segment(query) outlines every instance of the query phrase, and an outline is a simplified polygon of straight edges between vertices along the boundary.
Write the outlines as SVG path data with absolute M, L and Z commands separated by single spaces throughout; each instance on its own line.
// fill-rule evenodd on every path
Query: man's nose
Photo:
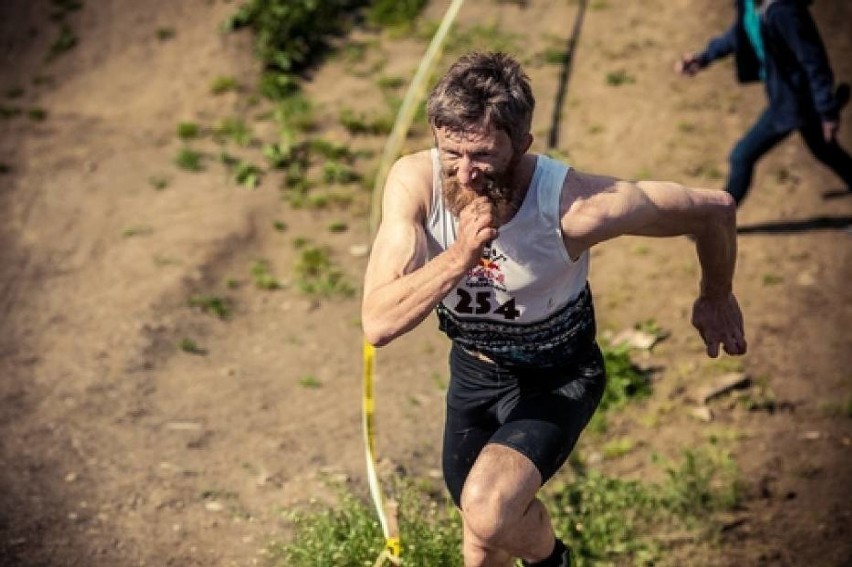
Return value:
M 482 176 L 482 171 L 476 166 L 472 160 L 464 158 L 458 163 L 457 175 L 459 182 L 464 185 L 471 185 Z

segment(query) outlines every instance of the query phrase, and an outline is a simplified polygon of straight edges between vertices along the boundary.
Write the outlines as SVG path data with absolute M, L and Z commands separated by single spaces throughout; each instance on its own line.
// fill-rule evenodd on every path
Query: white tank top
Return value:
M 436 307 L 440 329 L 463 348 L 480 352 L 502 365 L 537 368 L 558 367 L 578 353 L 585 352 L 595 341 L 595 320 L 591 294 L 587 282 L 590 255 L 585 250 L 575 262 L 569 257 L 563 241 L 560 219 L 560 198 L 568 166 L 539 154 L 529 189 L 517 214 L 507 223 L 499 228 L 499 236 L 484 249 L 480 263 L 470 270 Z M 440 171 L 437 150 L 433 150 L 433 188 L 431 208 L 427 217 L 427 240 L 430 257 L 437 256 L 456 241 L 458 221 L 446 208 L 442 197 Z
M 507 223 L 499 228 L 499 236 L 485 248 L 480 263 L 468 272 L 442 301 L 444 307 L 460 319 L 476 318 L 511 324 L 526 324 L 544 320 L 578 297 L 586 287 L 589 263 L 587 251 L 573 262 L 564 245 L 560 221 L 560 200 L 564 179 L 570 167 L 539 154 L 529 189 L 517 214 Z M 431 258 L 440 253 L 456 242 L 458 220 L 447 209 L 442 198 L 440 168 L 437 150 L 433 149 L 433 186 L 432 203 L 427 222 L 427 239 Z

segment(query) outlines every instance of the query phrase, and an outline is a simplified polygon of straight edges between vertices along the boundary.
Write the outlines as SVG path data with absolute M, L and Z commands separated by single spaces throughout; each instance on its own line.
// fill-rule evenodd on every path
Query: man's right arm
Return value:
M 384 193 L 382 222 L 372 246 L 372 250 L 365 275 L 362 308 L 362 324 L 366 339 L 375 346 L 383 346 L 417 326 L 478 260 L 485 242 L 497 234 L 488 229 L 492 215 L 480 213 L 474 221 L 474 207 L 469 206 L 462 212 L 457 243 L 429 261 L 424 224 L 431 189 L 432 173 L 422 153 L 399 159 L 390 172 Z
M 710 40 L 704 51 L 684 54 L 680 60 L 675 64 L 675 70 L 680 73 L 689 76 L 693 76 L 714 61 L 727 56 L 734 52 L 736 45 L 736 24 L 734 24 L 724 33 Z

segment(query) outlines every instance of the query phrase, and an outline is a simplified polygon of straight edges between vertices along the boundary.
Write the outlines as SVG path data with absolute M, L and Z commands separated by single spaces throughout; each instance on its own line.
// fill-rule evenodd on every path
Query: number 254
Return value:
M 492 295 L 491 291 L 482 291 L 476 292 L 475 296 L 463 289 L 457 289 L 458 301 L 454 309 L 459 313 L 468 314 L 487 314 L 492 312 Z M 520 315 L 520 311 L 515 307 L 515 298 L 511 298 L 495 309 L 493 309 L 493 313 L 501 315 L 507 320 L 514 320 Z

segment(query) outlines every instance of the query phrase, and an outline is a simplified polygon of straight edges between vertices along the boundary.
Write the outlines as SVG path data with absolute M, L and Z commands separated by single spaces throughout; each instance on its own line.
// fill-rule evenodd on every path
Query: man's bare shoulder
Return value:
M 603 201 L 607 201 L 609 197 L 615 197 L 618 191 L 618 179 L 608 176 L 585 173 L 572 168 L 567 173 L 563 184 L 560 211 L 562 218 L 590 213 L 590 209 L 597 209 Z
M 401 183 L 407 186 L 412 190 L 430 188 L 432 183 L 433 175 L 433 165 L 430 150 L 424 150 L 405 155 L 399 158 L 394 164 L 389 175 L 389 183 Z
M 384 204 L 386 212 L 395 211 L 405 215 L 412 214 L 420 218 L 428 209 L 432 194 L 433 166 L 430 150 L 424 150 L 405 155 L 397 159 L 389 172 L 387 182 L 385 186 Z

